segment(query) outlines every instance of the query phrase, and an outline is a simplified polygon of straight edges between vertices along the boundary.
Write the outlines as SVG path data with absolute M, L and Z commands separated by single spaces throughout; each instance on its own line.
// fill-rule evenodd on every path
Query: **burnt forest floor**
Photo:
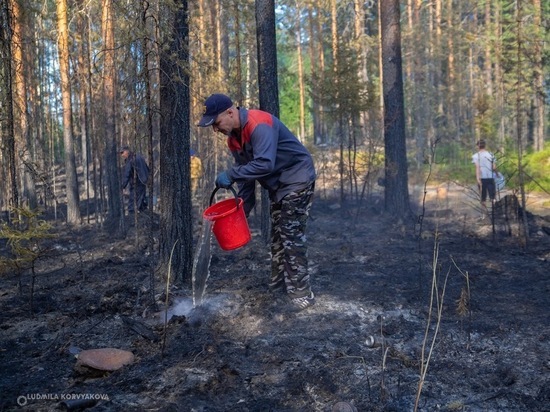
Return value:
M 490 222 L 478 220 L 478 213 L 464 213 L 453 205 L 440 211 L 434 204 L 425 208 L 423 220 L 398 221 L 382 213 L 374 201 L 361 209 L 339 207 L 335 201 L 318 198 L 314 203 L 308 228 L 310 271 L 317 304 L 299 313 L 291 311 L 284 295 L 270 292 L 267 287 L 270 270 L 269 250 L 261 240 L 258 217 L 250 218 L 252 241 L 240 250 L 222 251 L 214 241 L 209 278 L 203 305 L 193 309 L 190 287 L 171 286 L 170 293 L 171 316 L 165 328 L 163 314 L 165 279 L 157 278 L 155 294 L 159 312 L 150 309 L 150 267 L 145 245 L 135 246 L 136 232 L 146 238 L 146 216 L 141 216 L 124 241 L 89 225 L 69 232 L 63 225 L 56 226 L 51 256 L 38 262 L 33 301 L 34 313 L 30 312 L 30 274 L 2 276 L 0 296 L 0 410 L 52 411 L 82 397 L 81 409 L 99 411 L 414 411 L 419 385 L 418 411 L 550 411 L 550 219 L 529 214 L 530 242 L 523 246 L 515 223 L 506 226 L 498 219 L 494 234 Z M 129 350 L 135 355 L 135 362 L 113 372 L 103 372 L 77 366 L 75 354 L 80 350 L 107 347 Z

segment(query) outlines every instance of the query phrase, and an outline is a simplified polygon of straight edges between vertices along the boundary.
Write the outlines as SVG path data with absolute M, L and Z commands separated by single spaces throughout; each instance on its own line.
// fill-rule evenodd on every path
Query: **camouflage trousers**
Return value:
M 311 292 L 310 280 L 308 269 L 307 245 L 305 231 L 313 198 L 314 188 L 314 182 L 305 189 L 288 194 L 279 202 L 271 202 L 271 246 L 272 270 L 270 284 L 270 289 L 275 290 L 283 287 L 291 298 L 310 296 Z

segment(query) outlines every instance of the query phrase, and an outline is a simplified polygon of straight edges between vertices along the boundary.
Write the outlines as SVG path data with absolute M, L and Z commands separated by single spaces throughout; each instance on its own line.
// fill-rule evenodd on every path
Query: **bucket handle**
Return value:
M 235 198 L 237 209 L 239 208 L 239 200 L 236 192 L 232 185 L 227 188 L 227 189 L 231 190 Z M 221 187 L 216 187 L 212 193 L 210 197 L 209 205 L 211 206 L 213 202 L 214 198 L 214 197 L 217 192 Z

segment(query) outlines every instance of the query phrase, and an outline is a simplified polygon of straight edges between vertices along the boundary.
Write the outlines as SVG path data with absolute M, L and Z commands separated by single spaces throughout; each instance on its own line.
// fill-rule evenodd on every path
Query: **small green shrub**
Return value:
M 528 175 L 527 179 L 527 189 L 536 192 L 545 191 L 550 193 L 550 145 L 542 151 L 525 155 L 525 170 Z
M 39 219 L 39 212 L 24 208 L 12 208 L 12 215 L 15 216 L 11 223 L 3 223 L 0 227 L 0 239 L 6 239 L 12 256 L 0 256 L 0 274 L 4 273 L 15 273 L 19 275 L 19 283 L 21 287 L 21 276 L 25 271 L 30 269 L 32 274 L 30 292 L 30 304 L 31 314 L 33 310 L 34 285 L 36 277 L 35 267 L 37 260 L 49 253 L 49 249 L 43 247 L 43 241 L 47 239 L 53 238 L 57 235 L 51 233 L 52 226 L 47 222 Z

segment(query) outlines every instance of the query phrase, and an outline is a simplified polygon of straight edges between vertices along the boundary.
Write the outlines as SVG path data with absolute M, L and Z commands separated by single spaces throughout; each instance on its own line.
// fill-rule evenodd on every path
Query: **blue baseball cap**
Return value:
M 226 110 L 233 106 L 233 103 L 229 97 L 223 94 L 213 94 L 205 100 L 204 106 L 204 110 L 203 115 L 198 125 L 198 126 L 203 127 L 211 126 L 215 122 L 218 115 L 222 113 Z

